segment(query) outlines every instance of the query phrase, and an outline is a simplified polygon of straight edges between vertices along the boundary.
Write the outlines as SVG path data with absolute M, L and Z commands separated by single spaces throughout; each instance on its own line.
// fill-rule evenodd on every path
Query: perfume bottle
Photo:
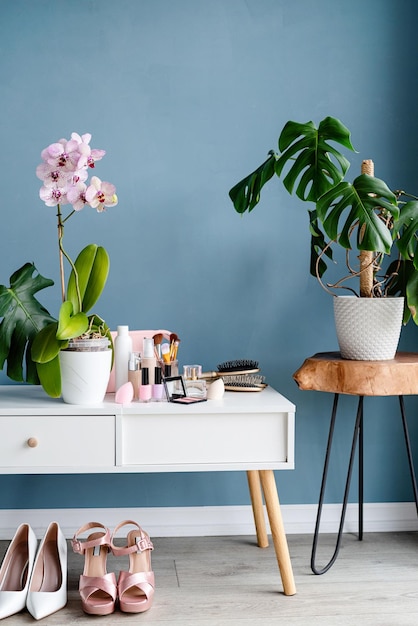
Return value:
M 187 396 L 192 397 L 205 399 L 207 396 L 207 391 L 206 380 L 202 379 L 199 379 L 202 373 L 202 365 L 184 365 L 183 368 L 183 376 L 186 389 Z

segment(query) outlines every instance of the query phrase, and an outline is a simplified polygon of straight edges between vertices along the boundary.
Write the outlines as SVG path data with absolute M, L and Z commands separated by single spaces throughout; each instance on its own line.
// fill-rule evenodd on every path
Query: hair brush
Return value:
M 239 360 L 229 361 L 218 364 L 217 371 L 205 372 L 201 374 L 200 378 L 209 379 L 213 378 L 226 377 L 237 375 L 252 374 L 259 372 L 259 365 L 257 361 L 245 359 L 241 359 Z
M 223 377 L 225 391 L 248 392 L 254 392 L 261 391 L 267 387 L 264 376 L 256 374 L 236 374 Z

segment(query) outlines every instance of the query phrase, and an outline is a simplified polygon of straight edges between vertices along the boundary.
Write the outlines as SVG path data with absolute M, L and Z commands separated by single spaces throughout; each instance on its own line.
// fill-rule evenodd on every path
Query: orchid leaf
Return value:
M 44 363 L 37 363 L 36 365 L 39 378 L 43 388 L 50 397 L 57 398 L 61 397 L 61 375 L 59 359 L 58 353 L 53 359 Z
M 5 360 L 7 363 L 7 376 L 13 380 L 20 382 L 25 381 L 32 384 L 38 384 L 39 380 L 31 356 L 31 348 L 34 338 L 41 329 L 54 320 L 47 310 L 39 303 L 34 294 L 41 290 L 54 284 L 52 280 L 44 277 L 38 272 L 34 264 L 27 263 L 10 276 L 10 288 L 0 284 L 0 318 L 3 318 L 0 324 L 0 370 L 4 367 Z M 24 377 L 24 362 L 26 366 L 26 376 Z
M 88 329 L 88 319 L 86 314 L 82 312 L 77 313 L 73 316 L 73 305 L 71 301 L 66 301 L 60 306 L 58 328 L 56 334 L 56 338 L 59 340 L 65 340 L 77 337 L 83 334 Z
M 46 363 L 54 359 L 58 354 L 61 349 L 65 349 L 68 344 L 67 340 L 64 341 L 57 339 L 58 322 L 54 321 L 39 332 L 34 339 L 31 352 L 33 361 L 37 363 Z
M 78 281 L 79 295 L 77 291 L 76 273 L 72 271 L 69 278 L 67 290 L 67 300 L 72 302 L 74 315 L 83 312 L 87 313 L 95 304 L 99 298 L 105 286 L 109 272 L 110 262 L 107 251 L 102 247 L 95 244 L 88 244 L 79 254 L 74 264 L 78 277 Z
M 317 213 L 327 235 L 346 249 L 351 249 L 350 235 L 354 227 L 357 226 L 357 249 L 362 250 L 371 250 L 389 254 L 392 244 L 392 237 L 390 229 L 380 215 L 385 211 L 396 219 L 399 214 L 396 197 L 382 180 L 363 173 L 355 179 L 352 184 L 345 182 L 341 182 L 323 195 L 317 203 Z

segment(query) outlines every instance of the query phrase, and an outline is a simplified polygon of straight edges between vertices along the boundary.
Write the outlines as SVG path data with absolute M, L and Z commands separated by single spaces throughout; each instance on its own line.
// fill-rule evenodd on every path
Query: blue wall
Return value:
M 56 280 L 56 287 L 45 292 L 42 302 L 55 315 L 59 301 L 55 211 L 40 202 L 35 170 L 42 147 L 73 131 L 93 133 L 92 145 L 108 150 L 97 175 L 116 184 L 120 205 L 101 215 L 87 209 L 73 218 L 66 228 L 66 246 L 72 255 L 92 240 L 105 246 L 111 255 L 111 275 L 99 308 L 111 327 L 126 323 L 132 328 L 170 328 L 181 336 L 180 362 L 200 362 L 208 370 L 225 360 L 244 357 L 258 359 L 269 382 L 297 405 L 296 471 L 280 473 L 280 497 L 284 504 L 317 502 L 332 397 L 298 390 L 291 375 L 314 352 L 338 349 L 332 320 L 332 300 L 308 274 L 309 238 L 306 208 L 287 195 L 278 182 L 265 190 L 262 205 L 250 216 L 238 217 L 227 195 L 231 186 L 260 163 L 270 148 L 275 148 L 280 128 L 289 119 L 318 121 L 327 114 L 339 117 L 351 130 L 358 153 L 353 160 L 353 173 L 359 172 L 361 158 L 374 158 L 377 174 L 395 188 L 417 189 L 417 40 L 414 30 L 418 14 L 415 0 L 316 0 L 17 0 L 0 3 L 1 226 L 0 281 L 6 284 L 11 273 L 26 261 L 34 261 L 41 273 Z M 166 506 L 249 503 L 245 475 L 233 473 L 225 475 L 172 475 L 89 477 L 0 477 L 1 507 Z M 412 499 L 395 399 L 370 399 L 366 404 L 366 501 L 400 501 Z M 342 398 L 343 419 L 328 500 L 338 501 L 355 399 Z M 407 326 L 402 335 L 402 349 L 418 350 L 418 329 Z M 414 449 L 418 448 L 418 426 L 411 420 Z M 413 398 L 406 399 L 412 416 L 417 407 Z M 0 384 L 10 382 L 1 372 Z

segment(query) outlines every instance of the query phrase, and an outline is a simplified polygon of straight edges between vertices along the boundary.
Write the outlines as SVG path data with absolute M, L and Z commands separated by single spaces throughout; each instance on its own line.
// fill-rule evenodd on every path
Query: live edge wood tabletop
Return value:
M 266 547 L 268 543 L 263 508 L 264 499 L 285 595 L 294 595 L 296 591 L 277 491 L 274 470 L 294 469 L 294 428 L 295 406 L 270 386 L 258 393 L 227 392 L 221 400 L 212 400 L 187 406 L 165 402 L 132 403 L 125 406 L 114 403 L 114 394 L 107 395 L 103 403 L 88 406 L 70 405 L 46 396 L 39 386 L 0 386 L 0 429 L 3 434 L 0 440 L 0 474 L 123 473 L 220 471 L 244 470 L 247 474 L 259 547 Z M 91 445 L 100 436 L 100 445 Z
M 398 352 L 393 360 L 381 361 L 353 361 L 342 358 L 339 352 L 324 352 L 315 354 L 305 360 L 301 367 L 297 370 L 293 376 L 300 389 L 363 396 L 389 396 L 416 395 L 418 391 L 418 353 Z

